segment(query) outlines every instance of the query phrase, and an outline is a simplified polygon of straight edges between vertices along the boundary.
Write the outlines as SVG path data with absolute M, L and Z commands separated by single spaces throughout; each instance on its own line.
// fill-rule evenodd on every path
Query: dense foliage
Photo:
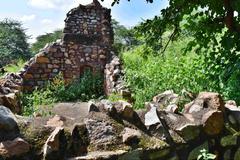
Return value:
M 24 107 L 24 114 L 27 115 L 31 115 L 35 112 L 44 112 L 47 110 L 41 110 L 41 106 L 46 105 L 50 105 L 57 102 L 66 102 L 83 101 L 87 101 L 91 99 L 95 99 L 99 98 L 104 95 L 103 90 L 103 80 L 100 74 L 90 72 L 86 71 L 80 79 L 68 85 L 66 85 L 61 74 L 48 83 L 46 87 L 41 89 L 36 89 L 31 93 L 24 93 L 21 98 L 22 102 L 22 106 Z M 40 114 L 44 114 L 46 113 L 42 113 Z
M 10 63 L 13 63 L 19 59 L 26 59 L 30 57 L 31 55 L 29 50 L 29 46 L 27 42 L 27 37 L 21 23 L 17 21 L 5 19 L 6 20 L 0 21 L 0 67 Z
M 232 75 L 227 83 L 220 83 L 207 74 L 207 72 L 205 58 L 203 54 L 197 54 L 193 52 L 189 52 L 188 54 L 183 54 L 184 49 L 189 40 L 190 39 L 186 37 L 182 37 L 175 42 L 169 44 L 165 52 L 164 56 L 160 55 L 150 47 L 145 46 L 147 45 L 142 45 L 132 50 L 123 53 L 123 57 L 125 72 L 125 77 L 127 84 L 133 92 L 133 97 L 135 100 L 135 108 L 142 108 L 145 101 L 151 101 L 152 97 L 166 90 L 174 90 L 176 93 L 181 94 L 183 90 L 189 91 L 195 93 L 203 91 L 211 91 L 218 92 L 222 94 L 226 100 L 233 99 L 240 103 L 240 86 L 239 75 L 239 71 L 237 71 Z
M 136 27 L 137 35 L 142 38 L 146 47 L 144 47 L 137 53 L 147 57 L 151 54 L 155 55 L 159 54 L 158 58 L 163 58 L 169 54 L 168 48 L 172 41 L 177 41 L 178 46 L 179 38 L 183 36 L 190 39 L 182 47 L 183 50 L 177 53 L 183 57 L 191 56 L 193 52 L 202 58 L 198 59 L 195 59 L 194 62 L 198 68 L 202 68 L 202 72 L 205 78 L 200 81 L 196 84 L 201 88 L 210 88 L 207 90 L 213 90 L 222 93 L 226 99 L 233 99 L 240 102 L 240 91 L 239 93 L 240 85 L 240 43 L 238 43 L 240 36 L 240 3 L 232 0 L 225 0 L 220 2 L 216 0 L 208 1 L 174 0 L 169 0 L 169 6 L 161 10 L 161 14 L 159 16 L 155 16 L 152 20 L 146 20 Z M 169 63 L 167 57 L 165 62 L 164 60 L 162 65 L 158 64 L 160 70 L 164 64 Z M 170 68 L 174 68 L 179 64 L 172 63 Z M 190 72 L 192 69 L 191 63 L 187 68 Z M 201 81 L 209 82 L 201 86 Z M 112 0 L 117 4 L 121 0 Z M 169 75 L 173 76 L 177 75 L 174 73 L 168 73 Z M 190 89 L 187 84 L 184 88 Z M 145 0 L 148 2 L 154 2 L 151 0 Z M 209 87 L 208 83 L 212 83 Z M 143 70 L 143 75 L 146 73 Z M 131 79 L 132 74 L 129 78 Z M 145 48 L 150 48 L 150 50 Z M 174 84 L 171 88 L 175 86 Z
M 133 92 L 133 97 L 135 100 L 135 108 L 141 108 L 144 106 L 144 102 L 151 101 L 152 97 L 166 90 L 173 90 L 177 93 L 181 93 L 183 89 L 190 91 L 197 92 L 205 90 L 210 90 L 212 85 L 204 73 L 203 65 L 203 61 L 202 57 L 198 55 L 193 53 L 186 55 L 181 54 L 183 48 L 188 41 L 186 38 L 180 40 L 177 42 L 170 44 L 169 48 L 166 50 L 166 54 L 164 58 L 158 55 L 149 47 L 144 46 L 140 46 L 130 51 L 123 53 L 123 58 L 126 77 L 125 77 L 127 84 Z M 149 53 L 145 56 L 141 56 L 147 52 Z
M 47 43 L 55 42 L 57 40 L 62 38 L 62 30 L 57 30 L 52 33 L 47 33 L 43 35 L 41 35 L 36 38 L 36 42 L 32 44 L 32 45 L 31 49 L 32 53 L 37 54 L 41 48 L 42 49 Z
M 221 89 L 221 83 L 225 84 L 228 83 L 232 76 L 240 73 L 236 73 L 240 66 L 240 46 L 238 42 L 240 35 L 240 25 L 239 27 L 240 20 L 239 18 L 240 4 L 230 0 L 226 0 L 221 2 L 217 1 L 203 1 L 169 0 L 169 7 L 161 11 L 161 16 L 157 16 L 152 20 L 147 20 L 138 28 L 140 33 L 146 37 L 146 43 L 150 45 L 156 46 L 156 40 L 158 40 L 161 45 L 164 33 L 170 29 L 172 30 L 172 34 L 169 39 L 174 40 L 183 32 L 192 36 L 193 38 L 185 48 L 187 52 L 195 48 L 195 52 L 204 54 L 205 63 L 207 70 L 206 74 L 212 77 L 219 85 L 219 89 Z

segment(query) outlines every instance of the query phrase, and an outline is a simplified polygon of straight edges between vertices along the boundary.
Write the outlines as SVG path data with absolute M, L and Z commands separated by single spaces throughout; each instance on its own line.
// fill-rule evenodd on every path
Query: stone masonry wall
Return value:
M 30 90 L 37 86 L 42 86 L 49 80 L 53 78 L 61 72 L 63 75 L 66 82 L 72 81 L 72 80 L 80 77 L 83 72 L 87 69 L 89 69 L 94 72 L 99 72 L 104 73 L 104 69 L 106 64 L 110 61 L 111 55 L 110 57 L 111 48 L 113 41 L 113 33 L 111 25 L 111 18 L 110 9 L 103 8 L 97 0 L 95 0 L 90 4 L 85 6 L 81 5 L 73 9 L 67 14 L 67 18 L 65 20 L 65 27 L 63 31 L 64 35 L 61 41 L 58 41 L 50 45 L 48 45 L 43 49 L 33 58 L 25 65 L 24 70 L 20 74 L 23 79 L 23 88 L 26 90 Z

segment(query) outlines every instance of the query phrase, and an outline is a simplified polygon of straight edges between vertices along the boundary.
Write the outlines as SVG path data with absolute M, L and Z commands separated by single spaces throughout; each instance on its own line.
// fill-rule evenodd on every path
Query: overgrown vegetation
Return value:
M 233 99 L 240 103 L 240 69 L 240 47 L 239 43 L 240 31 L 239 21 L 240 3 L 228 0 L 219 2 L 215 0 L 210 1 L 169 0 L 169 6 L 161 10 L 161 14 L 150 20 L 144 21 L 133 30 L 141 41 L 143 45 L 123 54 L 126 71 L 126 79 L 128 84 L 134 93 L 133 95 L 136 100 L 136 108 L 143 107 L 143 101 L 148 100 L 158 92 L 168 89 L 172 89 L 178 92 L 184 88 L 190 91 L 197 92 L 205 90 L 219 92 L 223 95 L 225 99 Z M 122 0 L 113 0 L 113 5 L 120 2 Z M 182 37 L 189 40 L 182 43 Z M 151 2 L 159 3 L 153 0 L 145 0 Z
M 187 39 L 183 38 L 177 42 L 172 43 L 167 50 L 165 56 L 156 55 L 155 51 L 150 48 L 143 45 L 137 47 L 133 50 L 123 53 L 123 58 L 125 70 L 126 77 L 125 77 L 127 84 L 133 92 L 133 97 L 135 100 L 135 108 L 143 108 L 144 102 L 149 101 L 157 94 L 166 90 L 173 90 L 177 93 L 181 93 L 183 89 L 197 93 L 197 92 L 205 90 L 213 90 L 211 86 L 213 86 L 212 82 L 208 80 L 207 76 L 205 75 L 205 71 L 202 64 L 204 63 L 202 57 L 198 55 L 193 53 L 193 52 L 187 55 L 182 54 L 182 49 L 186 43 Z
M 240 103 L 240 74 L 238 70 L 233 74 L 231 76 L 227 82 L 221 83 L 210 76 L 206 73 L 212 70 L 206 67 L 206 63 L 205 58 L 203 54 L 197 54 L 193 51 L 184 54 L 184 50 L 190 38 L 182 37 L 177 40 L 178 41 L 171 42 L 164 53 L 164 55 L 159 53 L 152 48 L 145 45 L 137 46 L 135 49 L 122 53 L 125 71 L 125 77 L 127 85 L 129 86 L 133 93 L 133 97 L 135 100 L 135 108 L 141 108 L 144 106 L 144 102 L 151 101 L 152 97 L 166 90 L 173 90 L 180 95 L 183 89 L 194 93 L 198 93 L 202 91 L 209 91 L 218 92 L 222 94 L 226 100 L 229 99 L 233 99 Z
M 17 62 L 17 59 L 15 63 L 12 63 L 7 65 L 3 68 L 1 68 L 5 71 L 1 73 L 0 71 L 0 77 L 4 76 L 6 73 L 16 73 L 20 71 L 24 66 L 25 62 L 25 60 L 19 59 Z
M 40 112 L 44 115 L 45 113 L 40 110 L 40 106 L 46 105 L 51 106 L 51 104 L 53 104 L 57 102 L 66 102 L 83 101 L 87 101 L 91 99 L 97 99 L 102 97 L 104 93 L 103 92 L 103 79 L 101 75 L 100 77 L 100 74 L 89 72 L 91 71 L 86 71 L 80 79 L 71 83 L 72 84 L 65 85 L 65 83 L 61 74 L 48 83 L 44 88 L 40 89 L 36 88 L 32 93 L 26 93 L 22 94 L 22 105 L 24 109 L 24 115 L 28 115 L 27 116 L 31 115 L 35 112 Z

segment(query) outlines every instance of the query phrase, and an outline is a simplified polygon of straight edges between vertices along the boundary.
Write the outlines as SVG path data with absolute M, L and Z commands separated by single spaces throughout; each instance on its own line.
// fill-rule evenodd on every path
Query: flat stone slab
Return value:
M 53 106 L 52 113 L 54 115 L 58 115 L 63 117 L 67 119 L 66 120 L 64 124 L 64 126 L 68 127 L 73 126 L 74 123 L 83 123 L 85 118 L 87 117 L 88 113 L 88 103 L 86 102 L 80 102 L 76 103 L 58 103 Z

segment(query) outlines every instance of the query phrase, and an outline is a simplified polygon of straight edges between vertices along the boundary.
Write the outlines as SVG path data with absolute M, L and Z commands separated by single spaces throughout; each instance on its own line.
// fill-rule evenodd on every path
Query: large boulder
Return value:
M 184 112 L 185 113 L 191 113 L 198 112 L 204 109 L 214 110 L 225 111 L 224 102 L 220 94 L 211 92 L 201 92 L 194 101 L 191 102 L 185 105 Z
M 16 118 L 12 112 L 11 111 L 11 110 L 3 106 L 0 106 L 0 141 L 11 140 L 17 137 L 19 133 L 19 131 Z
M 205 104 L 205 106 L 206 104 L 208 108 L 214 109 L 222 111 L 224 111 L 224 102 L 220 94 L 219 93 L 209 92 L 202 92 L 198 95 L 197 99 L 203 99 Z

